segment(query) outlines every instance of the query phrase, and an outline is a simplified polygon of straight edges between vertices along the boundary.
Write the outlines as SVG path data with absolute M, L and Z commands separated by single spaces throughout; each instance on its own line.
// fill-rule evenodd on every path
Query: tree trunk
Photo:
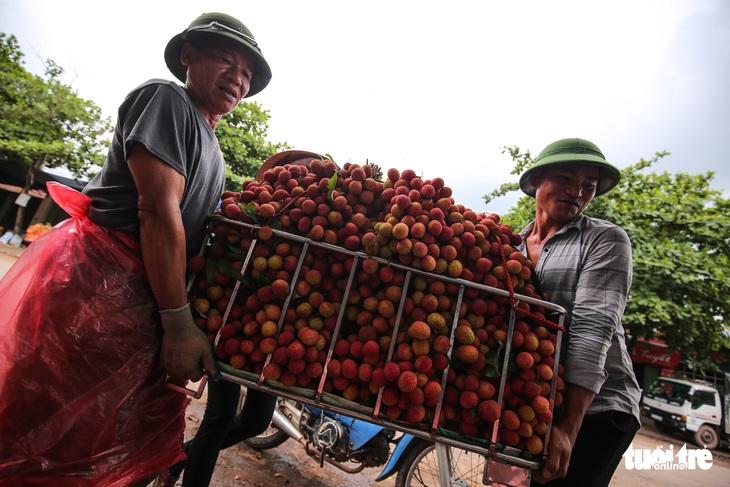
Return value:
M 34 171 L 42 167 L 44 162 L 41 158 L 33 164 L 29 166 L 25 179 L 25 185 L 20 194 L 26 193 L 27 194 L 34 182 Z M 19 235 L 24 230 L 23 225 L 25 210 L 25 206 L 18 205 L 13 232 L 14 234 Z
M 18 205 L 18 208 L 16 214 L 15 224 L 13 229 L 13 233 L 17 235 L 21 233 L 24 216 L 25 210 L 23 206 Z M 26 188 L 20 193 L 27 192 L 27 188 Z

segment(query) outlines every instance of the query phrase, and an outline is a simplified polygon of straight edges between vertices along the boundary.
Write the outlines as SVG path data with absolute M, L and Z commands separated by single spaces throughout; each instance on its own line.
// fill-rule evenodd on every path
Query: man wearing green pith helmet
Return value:
M 186 29 L 172 37 L 163 54 L 170 71 L 184 86 L 168 80 L 152 79 L 132 90 L 122 102 L 107 158 L 99 173 L 80 194 L 68 188 L 49 189 L 72 217 L 35 241 L 0 283 L 0 299 L 6 312 L 0 318 L 0 330 L 4 338 L 0 352 L 0 485 L 51 485 L 59 487 L 146 485 L 153 474 L 184 458 L 182 445 L 186 396 L 165 386 L 168 379 L 178 384 L 200 380 L 204 373 L 217 377 L 209 338 L 195 324 L 188 303 L 185 278 L 186 258 L 200 248 L 205 234 L 205 219 L 214 212 L 225 183 L 225 165 L 215 132 L 220 119 L 244 99 L 266 88 L 272 73 L 254 36 L 242 22 L 227 14 L 209 13 L 197 17 Z
M 561 354 L 566 388 L 562 405 L 557 408 L 547 450 L 547 459 L 542 469 L 532 473 L 535 482 L 552 486 L 607 486 L 622 456 L 638 429 L 640 390 L 632 369 L 621 322 L 632 277 L 631 243 L 625 231 L 612 223 L 586 216 L 583 212 L 594 198 L 612 190 L 620 181 L 620 172 L 609 163 L 596 145 L 584 139 L 571 138 L 559 140 L 547 146 L 520 178 L 520 190 L 535 198 L 535 220 L 522 231 L 523 242 L 519 248 L 532 262 L 541 288 L 548 300 L 565 308 L 566 340 Z

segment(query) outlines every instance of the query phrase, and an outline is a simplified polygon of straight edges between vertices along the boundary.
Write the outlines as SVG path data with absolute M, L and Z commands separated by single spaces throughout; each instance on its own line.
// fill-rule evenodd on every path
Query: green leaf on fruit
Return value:
M 498 347 L 495 349 L 490 349 L 486 356 L 486 365 L 483 371 L 483 375 L 490 378 L 499 377 L 502 373 L 505 351 L 506 347 L 502 342 L 498 342 Z M 509 374 L 514 367 L 514 359 L 509 361 L 507 374 Z
M 256 281 L 256 283 L 255 288 L 258 289 L 262 287 L 269 286 L 271 285 L 271 281 L 268 279 L 262 274 L 261 273 Z
M 336 186 L 339 175 L 336 171 L 335 172 L 328 182 L 328 189 L 327 198 L 329 202 L 333 202 L 333 193 Z
M 217 259 L 217 270 L 221 273 L 239 281 L 244 283 L 244 277 L 228 260 L 222 259 Z
M 238 205 L 243 213 L 245 215 L 250 218 L 255 220 L 260 215 L 256 211 L 256 204 L 252 201 L 247 204 L 239 203 Z
M 226 256 L 231 257 L 239 260 L 243 253 L 243 249 L 240 248 L 240 246 L 229 243 L 227 245 L 228 252 L 227 250 Z

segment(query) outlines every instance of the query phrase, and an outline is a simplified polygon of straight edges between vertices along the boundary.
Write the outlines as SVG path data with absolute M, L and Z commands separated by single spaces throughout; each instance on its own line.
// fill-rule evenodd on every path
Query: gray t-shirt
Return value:
M 191 100 L 184 89 L 175 83 L 164 80 L 150 80 L 131 92 L 119 108 L 118 119 L 106 161 L 100 173 L 90 181 L 82 192 L 92 198 L 89 216 L 92 221 L 139 238 L 138 195 L 135 184 L 127 163 L 127 155 L 134 142 L 143 144 L 151 153 L 172 167 L 185 177 L 185 188 L 180 207 L 186 236 L 187 252 L 195 252 L 201 246 L 204 235 L 204 219 L 213 213 L 220 199 L 225 181 L 225 166 L 215 133 Z

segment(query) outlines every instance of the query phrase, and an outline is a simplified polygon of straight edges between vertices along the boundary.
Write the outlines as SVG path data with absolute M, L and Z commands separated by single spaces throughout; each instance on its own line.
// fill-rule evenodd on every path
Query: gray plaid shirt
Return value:
M 632 363 L 625 344 L 625 334 L 621 320 L 632 278 L 632 255 L 630 241 L 625 231 L 613 223 L 581 215 L 548 239 L 543 248 L 535 270 L 540 286 L 548 301 L 559 305 L 567 310 L 564 323 L 567 329 L 567 354 L 564 347 L 562 354 L 565 369 L 564 382 L 581 386 L 597 394 L 586 414 L 615 410 L 631 413 L 639 419 L 640 390 L 632 368 Z M 532 230 L 534 221 L 521 232 L 523 243 L 517 248 L 527 256 L 525 240 Z

